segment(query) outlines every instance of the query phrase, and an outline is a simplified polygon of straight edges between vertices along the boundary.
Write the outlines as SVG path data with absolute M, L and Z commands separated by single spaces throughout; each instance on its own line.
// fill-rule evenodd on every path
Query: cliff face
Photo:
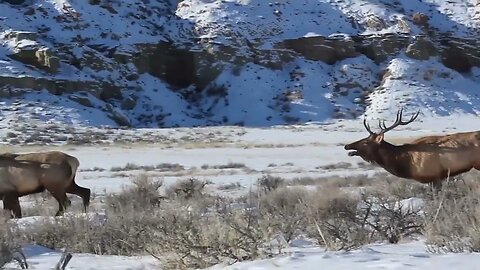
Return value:
M 209 125 L 237 125 L 264 126 L 357 117 L 365 113 L 371 117 L 389 117 L 402 104 L 409 110 L 421 109 L 424 114 L 447 114 L 459 110 L 476 114 L 479 107 L 480 55 L 478 35 L 480 14 L 480 4 L 475 1 L 386 1 L 380 0 L 340 1 L 316 0 L 300 1 L 226 0 L 211 1 L 199 0 L 170 1 L 60 0 L 0 1 L 0 114 L 4 122 L 15 126 L 39 123 L 96 126 L 163 127 Z

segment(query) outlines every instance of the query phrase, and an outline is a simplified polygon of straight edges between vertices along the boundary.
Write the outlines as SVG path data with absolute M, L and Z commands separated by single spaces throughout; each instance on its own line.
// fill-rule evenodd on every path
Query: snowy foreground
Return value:
M 106 193 L 117 192 L 125 185 L 129 185 L 131 177 L 143 173 L 163 179 L 166 186 L 177 180 L 192 177 L 211 181 L 210 191 L 232 196 L 248 191 L 260 176 L 267 174 L 277 175 L 287 179 L 296 177 L 307 176 L 317 177 L 335 175 L 369 174 L 382 171 L 378 168 L 362 167 L 360 158 L 348 157 L 342 145 L 366 136 L 361 120 L 341 122 L 329 125 L 319 125 L 276 127 L 264 129 L 225 127 L 195 129 L 159 130 L 154 132 L 169 134 L 181 138 L 187 134 L 208 134 L 226 139 L 210 143 L 201 139 L 187 142 L 148 144 L 116 144 L 97 146 L 73 146 L 39 147 L 27 146 L 9 149 L 16 152 L 23 152 L 52 149 L 62 150 L 79 158 L 81 164 L 77 178 L 78 184 L 92 189 L 96 195 L 94 201 Z M 249 269 L 253 270 L 268 269 L 413 269 L 477 269 L 480 262 L 480 256 L 476 254 L 432 254 L 427 251 L 422 239 L 395 245 L 383 244 L 369 245 L 357 250 L 346 252 L 327 252 L 321 247 L 315 247 L 305 240 L 294 241 L 287 254 L 270 259 L 238 263 L 231 265 L 216 265 L 210 269 Z M 453 117 L 430 119 L 421 119 L 407 127 L 401 128 L 386 135 L 386 139 L 395 142 L 407 141 L 422 135 L 473 130 L 480 126 L 480 120 L 472 116 L 457 116 Z M 161 269 L 160 263 L 150 256 L 140 257 L 102 256 L 87 254 L 74 254 L 67 269 Z M 56 251 L 36 246 L 28 246 L 24 249 L 30 269 L 53 269 L 61 255 L 61 251 Z M 182 170 L 149 170 L 124 168 L 127 163 L 144 166 L 168 163 L 182 165 Z M 224 165 L 229 163 L 244 164 L 239 168 L 218 169 L 214 165 Z M 226 190 L 221 187 L 230 183 L 239 183 L 238 190 Z M 28 196 L 22 198 L 21 204 L 33 203 Z M 351 164 L 345 168 L 341 166 L 328 167 L 341 162 Z M 18 265 L 12 262 L 6 266 L 10 269 L 19 269 Z M 34 217 L 25 217 L 20 222 L 30 223 Z
M 443 254 L 439 255 L 428 253 L 422 240 L 394 245 L 386 244 L 368 245 L 358 250 L 347 252 L 342 251 L 336 252 L 329 252 L 317 247 L 293 247 L 289 253 L 272 259 L 238 263 L 229 266 L 225 265 L 219 265 L 209 268 L 213 270 L 256 270 L 279 269 L 330 269 L 334 270 L 361 269 L 436 269 L 478 269 L 480 258 L 479 254 Z M 153 258 L 143 257 L 101 256 L 85 254 L 74 254 L 67 268 L 68 269 L 162 269 Z M 27 258 L 31 269 L 52 269 L 60 258 L 62 253 L 39 247 L 25 247 Z M 12 262 L 8 267 L 16 267 Z

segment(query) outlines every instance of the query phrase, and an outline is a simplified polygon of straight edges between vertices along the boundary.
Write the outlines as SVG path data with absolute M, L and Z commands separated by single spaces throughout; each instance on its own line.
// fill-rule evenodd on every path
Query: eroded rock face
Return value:
M 70 95 L 69 98 L 70 99 L 84 106 L 89 107 L 93 107 L 93 105 L 90 98 L 86 95 L 76 94 L 72 95 Z
M 397 54 L 406 47 L 409 42 L 408 36 L 397 35 L 393 34 L 384 34 L 386 35 L 364 36 L 358 36 L 350 38 L 345 38 L 311 37 L 307 37 L 284 41 L 283 46 L 300 54 L 308 59 L 320 61 L 324 62 L 328 64 L 333 64 L 339 61 L 347 58 L 356 57 L 363 54 L 378 63 L 386 60 L 388 56 Z
M 459 72 L 469 72 L 473 66 L 480 67 L 480 50 L 477 48 L 480 48 L 480 40 L 474 39 L 462 39 L 450 37 L 443 37 L 440 39 L 441 59 L 443 64 L 447 67 L 455 70 Z
M 343 59 L 360 55 L 360 53 L 356 50 L 354 41 L 350 39 L 342 39 L 344 38 L 335 39 L 318 36 L 316 37 L 308 37 L 289 40 L 285 40 L 283 43 L 284 47 L 299 53 L 308 59 L 321 61 L 329 64 L 333 64 L 338 61 Z
M 105 107 L 106 111 L 108 112 L 108 116 L 113 120 L 120 126 L 129 127 L 131 126 L 131 123 L 128 117 L 121 112 L 121 110 L 113 106 L 112 104 L 108 103 L 107 103 Z
M 52 49 L 47 47 L 43 46 L 37 42 L 38 34 L 31 32 L 11 32 L 5 36 L 15 43 L 13 50 L 13 53 L 9 56 L 12 58 L 23 63 L 37 67 L 47 71 L 51 73 L 57 73 L 60 66 L 60 58 L 54 54 Z
M 60 66 L 60 58 L 56 56 L 53 54 L 51 49 L 49 48 L 43 47 L 35 51 L 36 60 L 38 64 L 48 69 L 49 72 L 55 73 L 57 72 Z
M 422 60 L 426 60 L 430 58 L 428 57 L 434 56 L 437 54 L 437 50 L 432 42 L 426 39 L 427 38 L 420 37 L 422 38 L 417 38 L 413 43 L 408 45 L 405 52 L 408 57 L 415 59 Z

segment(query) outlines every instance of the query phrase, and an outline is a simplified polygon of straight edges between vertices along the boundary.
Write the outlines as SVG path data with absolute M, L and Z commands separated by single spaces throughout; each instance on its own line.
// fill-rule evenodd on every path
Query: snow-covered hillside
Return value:
M 395 2 L 383 0 L 341 1 L 322 0 L 292 1 L 229 0 L 208 1 L 200 0 L 170 1 L 129 1 L 29 0 L 0 2 L 0 115 L 2 122 L 14 128 L 38 126 L 47 121 L 56 125 L 160 127 L 222 125 L 266 126 L 357 117 L 365 113 L 370 117 L 389 117 L 402 104 L 412 111 L 419 109 L 426 115 L 448 115 L 455 110 L 477 114 L 478 102 L 477 89 L 480 83 L 479 54 L 477 42 L 480 7 L 476 1 L 401 0 Z

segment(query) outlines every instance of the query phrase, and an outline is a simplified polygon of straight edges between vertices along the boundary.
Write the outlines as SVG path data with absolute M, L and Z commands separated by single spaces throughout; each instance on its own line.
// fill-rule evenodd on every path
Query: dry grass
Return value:
M 270 257 L 282 253 L 291 241 L 299 237 L 309 237 L 329 250 L 351 250 L 368 243 L 380 241 L 395 243 L 425 233 L 431 251 L 480 251 L 480 225 L 477 217 L 480 212 L 479 199 L 480 185 L 476 184 L 476 176 L 470 176 L 447 186 L 436 196 L 428 188 L 411 181 L 377 175 L 375 179 L 331 179 L 327 181 L 312 180 L 318 184 L 315 188 L 291 185 L 282 178 L 268 176 L 260 177 L 258 190 L 252 190 L 242 198 L 234 200 L 207 193 L 207 182 L 190 177 L 166 189 L 166 198 L 159 192 L 162 182 L 143 175 L 134 179 L 134 185 L 118 194 L 110 194 L 105 199 L 105 218 L 101 220 L 83 215 L 68 215 L 62 218 L 47 219 L 29 227 L 0 227 L 0 234 L 10 236 L 0 238 L 0 247 L 26 243 L 35 243 L 54 248 L 67 248 L 73 252 L 86 252 L 99 254 L 139 255 L 152 254 L 161 260 L 165 269 L 179 269 L 202 268 L 216 264 Z M 416 208 L 405 207 L 405 199 L 415 197 L 425 200 L 425 206 Z
M 427 204 L 426 217 L 426 232 L 427 244 L 431 252 L 480 252 L 480 214 L 480 199 L 478 195 L 480 191 L 480 185 L 478 182 L 478 173 L 476 176 L 469 174 L 458 181 L 443 186 L 442 191 Z

